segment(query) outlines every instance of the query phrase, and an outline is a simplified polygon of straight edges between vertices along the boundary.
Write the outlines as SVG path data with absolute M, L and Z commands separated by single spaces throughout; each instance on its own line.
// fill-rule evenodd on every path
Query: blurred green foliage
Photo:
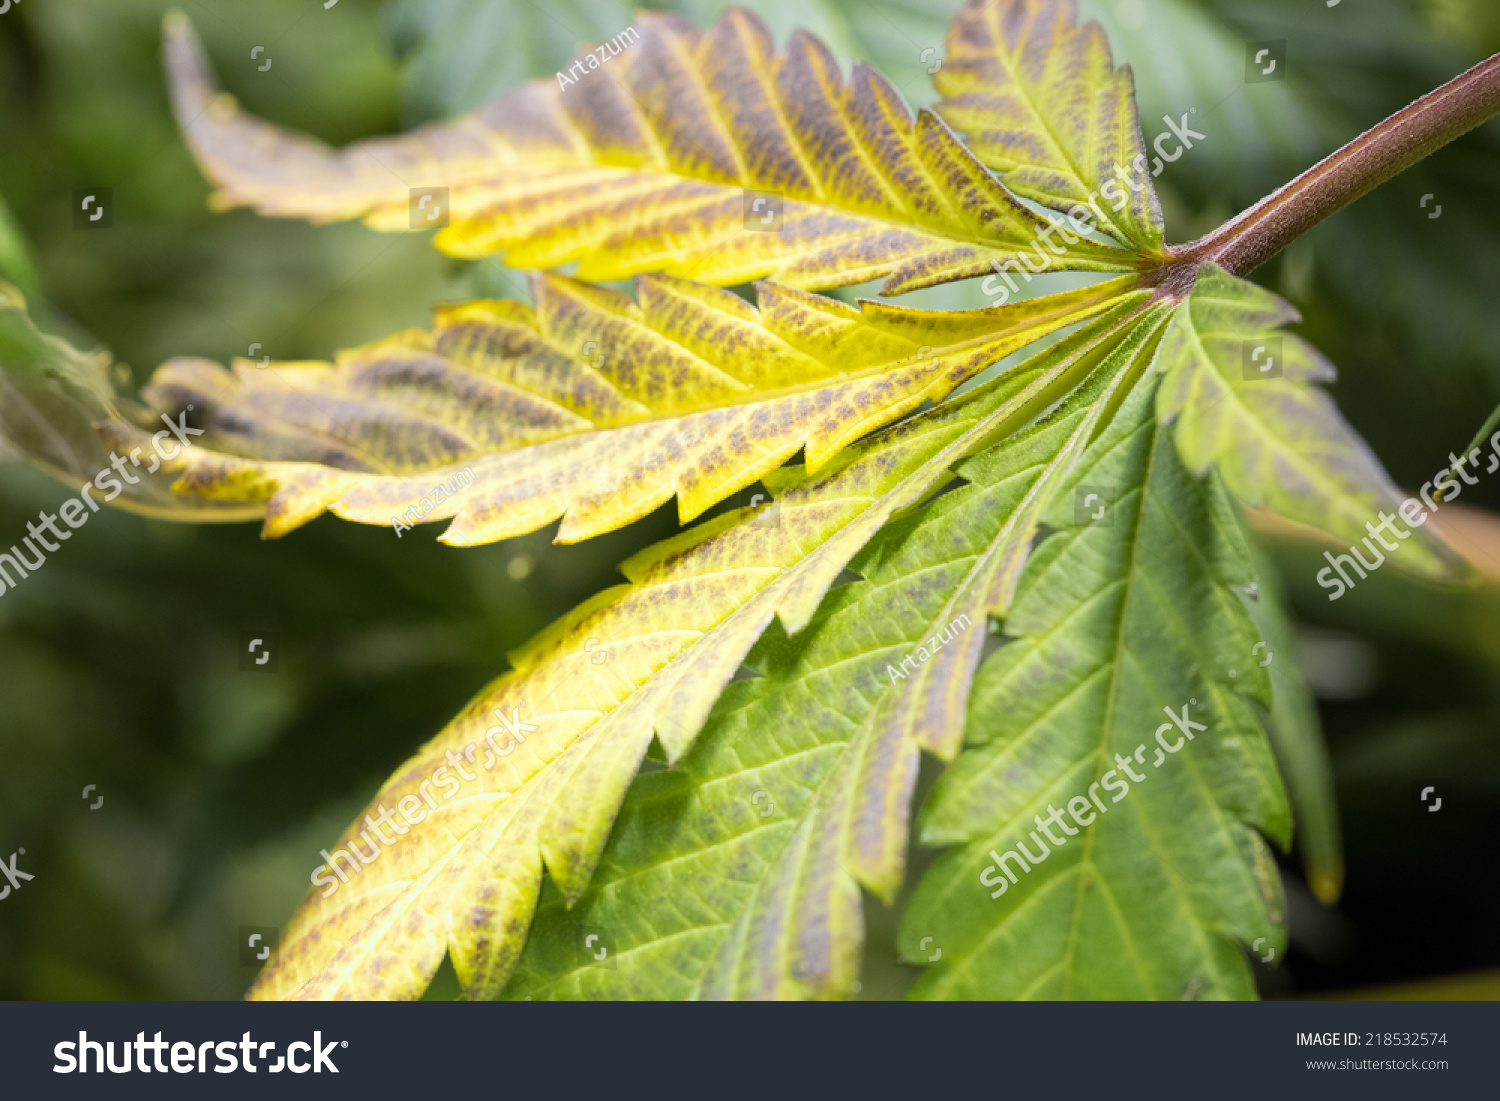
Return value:
M 615 578 L 614 562 L 674 528 L 670 508 L 626 531 L 576 547 L 549 547 L 546 534 L 468 551 L 439 547 L 430 528 L 405 535 L 324 518 L 285 540 L 263 544 L 254 525 L 182 527 L 108 511 L 0 602 L 0 857 L 25 847 L 21 867 L 37 877 L 0 905 L 0 998 L 238 997 L 252 976 L 237 958 L 237 927 L 283 923 L 326 846 L 391 769 L 505 666 L 505 651 Z M 0 15 L 0 275 L 28 293 L 45 328 L 129 363 L 126 390 L 168 355 L 314 357 L 424 321 L 431 303 L 479 294 L 524 295 L 523 280 L 499 263 L 450 261 L 421 237 L 209 213 L 206 185 L 177 136 L 159 68 L 159 21 L 169 5 L 189 11 L 226 86 L 253 112 L 338 143 L 463 111 L 524 80 L 563 69 L 579 44 L 617 34 L 631 18 L 622 0 L 346 0 L 327 10 L 318 1 L 45 0 Z M 1287 543 L 1273 548 L 1298 616 L 1321 629 L 1303 648 L 1334 755 L 1347 849 L 1348 887 L 1341 917 L 1293 896 L 1293 955 L 1266 988 L 1305 992 L 1500 964 L 1497 597 L 1438 593 L 1385 572 L 1334 605 L 1312 583 L 1319 552 Z M 1500 45 L 1494 0 L 1364 0 L 1331 8 L 1304 0 L 1080 0 L 1135 71 L 1147 140 L 1186 111 L 1206 138 L 1159 178 L 1171 241 L 1196 236 Z M 1500 347 L 1492 301 L 1500 279 L 1500 126 L 1490 123 L 1315 230 L 1256 275 L 1305 311 L 1304 332 L 1342 368 L 1337 400 L 1402 484 L 1421 484 L 1467 441 L 1500 397 Z M 933 101 L 929 78 L 957 0 L 752 0 L 779 38 L 803 25 L 847 60 L 871 62 L 915 105 Z M 40 509 L 54 511 L 69 491 L 34 470 L 0 465 L 0 545 L 19 540 Z M 894 920 L 872 900 L 866 993 L 897 994 L 911 976 L 891 962 Z M 1285 82 L 1243 84 L 1245 42 L 1280 38 L 1290 45 Z M 112 188 L 113 228 L 74 230 L 74 191 Z M 237 661 L 244 632 L 279 636 L 278 672 L 240 672 Z M 981 304 L 976 283 L 907 299 L 947 307 Z M 726 5 L 710 0 L 663 6 L 705 25 Z M 1441 815 L 1426 815 L 1416 793 L 1430 783 L 1450 794 Z M 1476 503 L 1500 501 L 1500 479 L 1475 490 Z

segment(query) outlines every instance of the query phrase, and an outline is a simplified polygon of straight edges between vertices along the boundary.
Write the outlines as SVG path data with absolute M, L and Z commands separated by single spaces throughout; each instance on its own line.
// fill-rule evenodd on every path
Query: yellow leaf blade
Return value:
M 266 534 L 280 535 L 326 511 L 376 525 L 452 519 L 443 540 L 465 546 L 523 534 L 562 518 L 559 541 L 581 540 L 635 521 L 675 496 L 687 520 L 778 467 L 804 447 L 809 468 L 816 472 L 853 441 L 930 400 L 937 401 L 980 370 L 1047 333 L 1095 315 L 1128 294 L 1128 277 L 1057 295 L 979 310 L 952 312 L 916 310 L 867 301 L 858 307 L 762 283 L 758 309 L 727 291 L 662 276 L 641 277 L 639 301 L 559 276 L 537 275 L 533 282 L 536 309 L 514 302 L 479 302 L 439 309 L 432 331 L 412 330 L 339 355 L 336 364 L 257 365 L 237 360 L 232 372 L 203 360 L 173 360 L 159 368 L 144 394 L 164 413 L 192 407 L 205 436 L 183 456 L 180 489 L 207 497 L 266 501 Z
M 1046 222 L 1017 201 L 932 113 L 913 115 L 887 81 L 861 65 L 845 81 L 827 48 L 800 31 L 779 54 L 763 24 L 743 9 L 731 9 L 706 33 L 670 16 L 643 12 L 621 51 L 570 80 L 537 80 L 467 116 L 392 138 L 371 139 L 337 150 L 246 115 L 213 83 L 202 49 L 184 16 L 169 16 L 165 26 L 167 64 L 178 121 L 203 171 L 217 186 L 214 207 L 250 206 L 263 214 L 325 222 L 357 217 L 384 231 L 443 227 L 436 244 L 452 254 L 472 257 L 504 252 L 511 267 L 550 268 L 577 260 L 581 277 L 601 281 L 653 270 L 725 285 L 769 277 L 802 289 L 887 279 L 885 294 L 983 274 L 1031 247 Z M 1132 271 L 1155 262 L 1084 238 L 1047 259 L 1052 270 Z M 433 188 L 446 188 L 446 207 L 420 200 Z
M 1161 215 L 1136 114 L 1132 76 L 1128 66 L 1114 67 L 1105 34 L 1096 22 L 1078 25 L 1073 0 L 969 0 L 950 27 L 944 64 L 933 80 L 943 99 L 938 111 L 953 125 L 964 132 L 982 162 L 1003 173 L 1006 186 L 1015 193 L 1087 221 L 1142 253 L 1164 256 Z

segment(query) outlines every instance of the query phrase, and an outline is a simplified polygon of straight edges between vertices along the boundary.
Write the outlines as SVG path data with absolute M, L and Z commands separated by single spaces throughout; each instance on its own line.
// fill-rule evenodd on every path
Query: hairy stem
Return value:
M 1197 266 L 1210 260 L 1241 276 L 1255 269 L 1317 223 L 1500 112 L 1500 54 L 1495 55 L 1402 109 L 1202 239 L 1171 250 L 1174 260 L 1163 268 L 1158 282 L 1165 293 L 1182 294 L 1189 288 Z

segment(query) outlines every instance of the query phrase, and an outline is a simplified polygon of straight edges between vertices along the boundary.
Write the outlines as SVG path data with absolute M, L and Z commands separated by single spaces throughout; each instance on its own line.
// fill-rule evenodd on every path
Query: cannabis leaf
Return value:
M 1199 476 L 1213 465 L 1233 492 L 1251 504 L 1269 506 L 1286 517 L 1308 523 L 1350 544 L 1365 538 L 1385 507 L 1395 510 L 1403 500 L 1372 453 L 1347 424 L 1326 394 L 1311 383 L 1332 381 L 1335 369 L 1306 340 L 1277 328 L 1300 320 L 1296 310 L 1272 293 L 1233 276 L 1214 263 L 1202 264 L 1189 294 L 1176 309 L 1158 357 L 1164 376 L 1158 395 L 1158 412 L 1163 421 L 1175 421 L 1173 434 L 1184 463 Z M 1457 558 L 1426 530 L 1414 529 L 1409 548 L 1398 559 L 1405 568 L 1430 577 L 1453 577 Z
M 266 499 L 266 534 L 281 535 L 329 509 L 345 518 L 378 524 L 455 518 L 443 540 L 463 546 L 523 534 L 564 516 L 559 541 L 585 539 L 636 520 L 677 495 L 684 521 L 773 470 L 805 446 L 808 469 L 815 472 L 851 441 L 930 400 L 937 401 L 977 372 L 1053 330 L 1086 319 L 1120 300 L 1127 288 L 1120 279 L 1065 293 L 971 312 L 923 311 L 866 300 L 859 307 L 763 283 L 757 309 L 728 291 L 661 276 L 640 277 L 639 300 L 559 276 L 539 275 L 532 280 L 536 309 L 510 300 L 439 308 L 433 331 L 411 330 L 342 354 L 336 366 L 237 363 L 233 373 L 204 360 L 172 360 L 160 367 L 144 394 L 167 414 L 192 405 L 204 436 L 183 458 L 182 489 L 215 498 Z
M 41 332 L 27 311 L 25 299 L 16 288 L 0 280 L 0 460 L 29 462 L 75 489 L 103 473 L 121 488 L 106 499 L 115 506 L 152 517 L 204 522 L 252 519 L 261 511 L 255 503 L 210 499 L 171 491 L 175 480 L 158 462 L 146 465 L 127 463 L 131 472 L 110 473 L 112 454 L 97 432 L 99 425 L 112 426 L 111 437 L 147 440 L 163 427 L 154 414 L 117 394 L 112 374 L 116 366 L 107 352 L 83 353 L 63 339 Z
M 908 804 L 921 749 L 951 758 L 961 731 L 967 682 L 987 633 L 984 603 L 1010 556 L 1030 548 L 1041 509 L 1081 455 L 1111 404 L 1148 359 L 1161 319 L 1144 318 L 1100 360 L 1098 344 L 1059 348 L 1038 362 L 1063 356 L 1097 364 L 1089 380 L 1053 415 L 958 466 L 966 484 L 887 530 L 852 563 L 862 579 L 836 590 L 797 639 L 769 636 L 748 663 L 761 677 L 729 686 L 694 749 L 670 773 L 639 778 L 590 891 L 569 910 L 556 895 L 542 902 L 532 939 L 505 996 L 792 997 L 847 995 L 859 971 L 862 930 L 861 885 L 889 903 L 904 869 Z M 610 928 L 614 938 L 614 969 L 599 968 L 581 948 L 583 928 Z M 917 672 L 952 664 L 958 696 L 931 690 Z
M 1190 475 L 1151 412 L 1152 384 L 1142 384 L 1073 477 L 1078 484 L 1120 487 L 1107 516 L 1080 523 L 1071 507 L 1053 507 L 1046 520 L 1061 531 L 1043 543 L 1027 567 L 1005 631 L 1015 638 L 988 660 L 977 678 L 966 749 L 938 781 L 920 821 L 923 842 L 961 846 L 943 854 L 924 877 L 902 921 L 901 948 L 907 958 L 923 962 L 922 937 L 943 948 L 915 991 L 928 997 L 1157 998 L 1252 996 L 1254 988 L 1238 942 L 1279 952 L 1284 941 L 1279 879 L 1256 828 L 1284 846 L 1290 842 L 1290 815 L 1270 750 L 1250 701 L 1269 703 L 1267 674 L 1250 658 L 1258 637 L 1239 588 L 1251 582 L 1242 533 L 1222 492 Z
M 585 51 L 586 70 L 571 83 L 536 81 L 468 116 L 397 138 L 368 140 L 339 151 L 248 117 L 212 85 L 201 46 L 181 15 L 166 21 L 166 47 L 176 115 L 203 170 L 219 187 L 213 203 L 323 222 L 361 216 L 379 230 L 408 230 L 425 224 L 412 213 L 413 189 L 448 188 L 450 222 L 436 242 L 455 256 L 503 254 L 512 267 L 550 268 L 578 260 L 581 279 L 612 279 L 652 270 L 728 285 L 768 276 L 795 288 L 831 287 L 884 278 L 887 295 L 987 272 L 1031 245 L 1051 225 L 1016 200 L 930 111 L 912 115 L 886 80 L 860 65 L 846 83 L 825 47 L 800 31 L 778 55 L 762 23 L 743 9 L 730 9 L 706 34 L 671 16 L 643 13 L 619 54 Z M 1125 272 L 1153 266 L 1158 260 L 1071 235 L 1046 257 L 1050 269 Z
M 1266 727 L 1286 788 L 1296 829 L 1298 848 L 1308 886 L 1319 900 L 1330 907 L 1338 902 L 1345 877 L 1340 823 L 1329 751 L 1322 737 L 1316 703 L 1301 670 L 1294 628 L 1273 567 L 1253 543 L 1245 544 L 1257 582 L 1245 592 L 1251 599 L 1246 604 L 1265 647 L 1254 647 L 1251 658 L 1269 674 L 1271 705 Z
M 1339 888 L 1338 834 L 1305 688 L 1291 664 L 1256 660 L 1291 643 L 1235 514 L 1231 494 L 1355 541 L 1397 495 L 1378 463 L 1317 387 L 1333 369 L 1286 325 L 1292 308 L 1204 258 L 1247 271 L 1283 242 L 1167 249 L 1134 110 L 1131 75 L 1068 0 L 970 0 L 951 29 L 940 111 L 975 142 L 971 154 L 934 113 L 911 115 L 888 83 L 861 66 L 846 84 L 827 49 L 800 32 L 779 55 L 758 20 L 735 8 L 704 34 L 673 17 L 644 14 L 626 42 L 453 122 L 336 151 L 245 116 L 214 85 L 186 19 L 168 18 L 167 51 L 177 115 L 222 205 L 321 221 L 360 216 L 379 229 L 417 229 L 413 191 L 449 190 L 441 248 L 578 274 L 535 274 L 532 304 L 488 300 L 438 308 L 431 330 L 407 330 L 318 364 L 167 362 L 144 391 L 158 414 L 192 409 L 202 438 L 178 462 L 180 496 L 260 509 L 277 536 L 326 511 L 367 523 L 452 519 L 443 540 L 468 545 L 532 532 L 560 518 L 560 541 L 618 529 L 676 497 L 686 522 L 759 478 L 774 499 L 712 518 L 624 563 L 625 579 L 543 633 L 393 776 L 325 858 L 256 997 L 417 997 L 448 955 L 468 997 L 619 993 L 705 997 L 844 997 L 859 975 L 865 889 L 890 904 L 905 878 L 911 797 L 923 753 L 949 763 L 919 818 L 923 842 L 950 847 L 923 878 L 903 921 L 902 952 L 925 965 L 921 996 L 1220 997 L 1254 993 L 1244 952 L 1282 947 L 1280 887 L 1265 840 L 1289 845 L 1292 804 L 1311 824 L 1308 873 L 1324 898 Z M 1122 278 L 1004 306 L 950 313 L 823 299 L 807 291 L 881 277 L 891 294 L 992 270 L 1125 272 Z M 138 441 L 152 414 L 110 399 L 96 429 L 118 447 Z M 1403 561 L 1433 578 L 1453 573 L 1452 557 L 1423 533 Z M 988 383 L 952 393 L 1010 354 L 1053 335 L 1057 341 Z M 583 950 L 589 926 L 614 939 L 612 970 Z M 633 297 L 585 281 L 640 273 Z M 762 277 L 754 305 L 715 285 Z M 670 772 L 636 776 L 654 745 Z M 1071 217 L 1075 235 L 1015 196 Z M 1477 121 L 1452 108 L 1445 141 Z
M 1099 341 L 1118 340 L 1139 300 L 1125 302 L 1066 339 L 1037 363 L 853 446 L 816 477 L 789 471 L 772 507 L 731 512 L 643 553 L 622 567 L 632 583 L 599 595 L 513 657 L 515 670 L 498 679 L 392 778 L 336 847 L 369 856 L 361 872 L 336 851 L 283 939 L 278 967 L 262 974 L 255 991 L 261 997 L 415 997 L 448 951 L 470 996 L 494 996 L 503 984 L 524 941 L 545 866 L 569 899 L 585 889 L 624 793 L 654 734 L 672 762 L 688 751 L 716 697 L 774 615 L 793 633 L 803 628 L 842 568 L 892 515 L 921 501 L 947 478 L 948 465 L 1038 416 L 1095 364 Z M 379 828 L 396 812 L 407 822 L 389 842 Z
M 1003 173 L 1006 186 L 1015 193 L 1061 211 L 1072 211 L 1080 221 L 1096 220 L 1100 228 L 1144 254 L 1164 254 L 1161 216 L 1137 119 L 1130 67 L 1114 69 L 1107 40 L 1097 22 L 1078 27 L 1073 0 L 970 0 L 956 16 L 949 32 L 945 62 L 933 80 L 942 97 L 939 114 L 966 134 L 969 145 L 983 162 Z

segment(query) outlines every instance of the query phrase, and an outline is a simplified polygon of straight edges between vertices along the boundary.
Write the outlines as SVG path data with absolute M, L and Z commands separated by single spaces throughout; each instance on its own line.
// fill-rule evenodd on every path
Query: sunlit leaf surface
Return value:
M 511 267 L 550 268 L 578 260 L 581 279 L 610 279 L 653 270 L 725 285 L 766 277 L 805 289 L 884 279 L 887 294 L 981 274 L 1031 248 L 1046 221 L 1017 201 L 931 111 L 912 114 L 885 78 L 860 65 L 845 79 L 826 47 L 800 31 L 779 54 L 759 20 L 736 7 L 705 32 L 673 16 L 643 13 L 634 27 L 579 57 L 570 77 L 537 80 L 467 116 L 397 137 L 362 141 L 339 151 L 248 116 L 212 85 L 202 50 L 184 18 L 167 22 L 167 56 L 177 117 L 200 164 L 217 187 L 214 204 L 323 222 L 358 217 L 385 231 L 438 227 L 438 246 L 461 257 L 503 253 Z M 1151 266 L 1156 259 L 1078 238 L 1045 254 L 1050 270 L 1128 271 Z

